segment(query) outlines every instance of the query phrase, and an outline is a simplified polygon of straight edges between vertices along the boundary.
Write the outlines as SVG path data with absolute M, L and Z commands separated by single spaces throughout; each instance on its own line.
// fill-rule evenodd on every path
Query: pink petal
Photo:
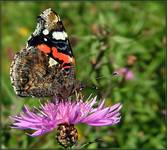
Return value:
M 94 121 L 99 119 L 103 119 L 104 116 L 108 113 L 109 109 L 108 107 L 106 108 L 105 108 L 101 110 L 99 110 L 91 114 L 82 120 L 83 123 L 86 123 L 90 121 Z
M 41 129 L 36 131 L 32 134 L 30 134 L 30 136 L 35 137 L 35 136 L 39 136 L 44 134 L 48 131 L 44 131 Z

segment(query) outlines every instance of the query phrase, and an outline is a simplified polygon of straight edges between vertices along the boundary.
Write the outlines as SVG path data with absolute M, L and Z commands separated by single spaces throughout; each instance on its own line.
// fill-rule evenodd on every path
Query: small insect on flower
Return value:
M 120 103 L 118 103 L 112 106 L 108 107 L 104 107 L 104 104 L 105 100 L 101 101 L 98 105 L 97 107 L 94 107 L 97 102 L 97 98 L 95 97 L 93 98 L 88 98 L 88 100 L 84 102 L 83 100 L 73 101 L 71 101 L 66 99 L 54 98 L 53 102 L 48 102 L 43 105 L 41 104 L 40 108 L 39 109 L 35 107 L 34 108 L 35 111 L 30 111 L 30 109 L 26 106 L 24 106 L 23 111 L 24 112 L 16 116 L 12 116 L 10 117 L 12 121 L 14 121 L 12 128 L 14 128 L 23 130 L 30 129 L 35 131 L 31 134 L 28 135 L 33 136 L 39 136 L 51 131 L 55 129 L 57 129 L 57 134 L 56 138 L 60 144 L 64 146 L 64 147 L 68 147 L 73 145 L 77 142 L 78 138 L 78 136 L 77 129 L 73 126 L 80 123 L 84 123 L 91 126 L 105 126 L 114 125 L 120 122 L 120 112 L 119 112 L 122 106 Z

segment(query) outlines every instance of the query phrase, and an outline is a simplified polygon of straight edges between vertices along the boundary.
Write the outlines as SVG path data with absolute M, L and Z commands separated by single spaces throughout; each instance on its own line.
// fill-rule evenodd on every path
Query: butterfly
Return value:
M 37 97 L 43 97 L 58 96 L 63 98 L 67 98 L 76 92 L 81 90 L 84 87 L 82 83 L 76 79 L 75 60 L 68 36 L 66 32 L 63 24 L 58 14 L 50 8 L 42 12 L 37 18 L 37 25 L 35 31 L 31 35 L 28 40 L 26 47 L 16 54 L 10 68 L 10 74 L 11 82 L 13 86 L 15 93 L 19 96 L 24 97 L 28 96 Z

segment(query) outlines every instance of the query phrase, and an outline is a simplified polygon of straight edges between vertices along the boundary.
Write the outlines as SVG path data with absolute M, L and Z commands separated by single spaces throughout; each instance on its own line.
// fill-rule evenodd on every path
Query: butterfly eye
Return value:
M 79 86 L 79 91 L 82 91 L 86 86 L 85 85 L 81 83 Z

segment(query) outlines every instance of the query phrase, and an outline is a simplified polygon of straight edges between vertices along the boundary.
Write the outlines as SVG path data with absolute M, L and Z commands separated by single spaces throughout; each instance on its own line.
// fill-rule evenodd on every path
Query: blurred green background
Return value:
M 5 2 L 1 3 L 2 7 L 2 14 L 1 18 L 2 24 L 2 34 L 1 39 L 2 43 L 1 58 L 2 73 L 1 80 L 2 93 L 1 102 L 1 137 L 2 143 L 1 148 L 60 148 L 55 139 L 56 132 L 49 133 L 43 136 L 33 138 L 26 135 L 24 131 L 14 130 L 9 127 L 11 123 L 8 116 L 17 114 L 21 111 L 23 104 L 31 105 L 39 105 L 38 99 L 26 98 L 21 98 L 17 97 L 11 85 L 9 74 L 9 70 L 12 60 L 14 54 L 24 47 L 29 36 L 34 30 L 36 26 L 36 17 L 44 10 L 50 7 L 58 13 L 63 21 L 67 32 L 70 38 L 77 64 L 77 78 L 86 84 L 87 88 L 83 92 L 86 98 L 92 93 L 100 98 L 106 98 L 106 105 L 111 105 L 120 101 L 123 105 L 121 122 L 117 125 L 110 127 L 91 127 L 84 125 L 78 125 L 77 127 L 79 134 L 78 148 L 86 142 L 94 141 L 96 139 L 101 139 L 103 140 L 89 145 L 86 148 L 154 148 L 161 149 L 166 147 L 166 138 L 165 117 L 167 114 L 164 101 L 165 95 L 165 55 L 164 51 L 166 43 L 165 28 L 165 5 L 161 2 L 123 2 L 119 1 L 105 2 L 65 2 Z M 116 76 L 111 75 L 116 71 L 120 74 Z

